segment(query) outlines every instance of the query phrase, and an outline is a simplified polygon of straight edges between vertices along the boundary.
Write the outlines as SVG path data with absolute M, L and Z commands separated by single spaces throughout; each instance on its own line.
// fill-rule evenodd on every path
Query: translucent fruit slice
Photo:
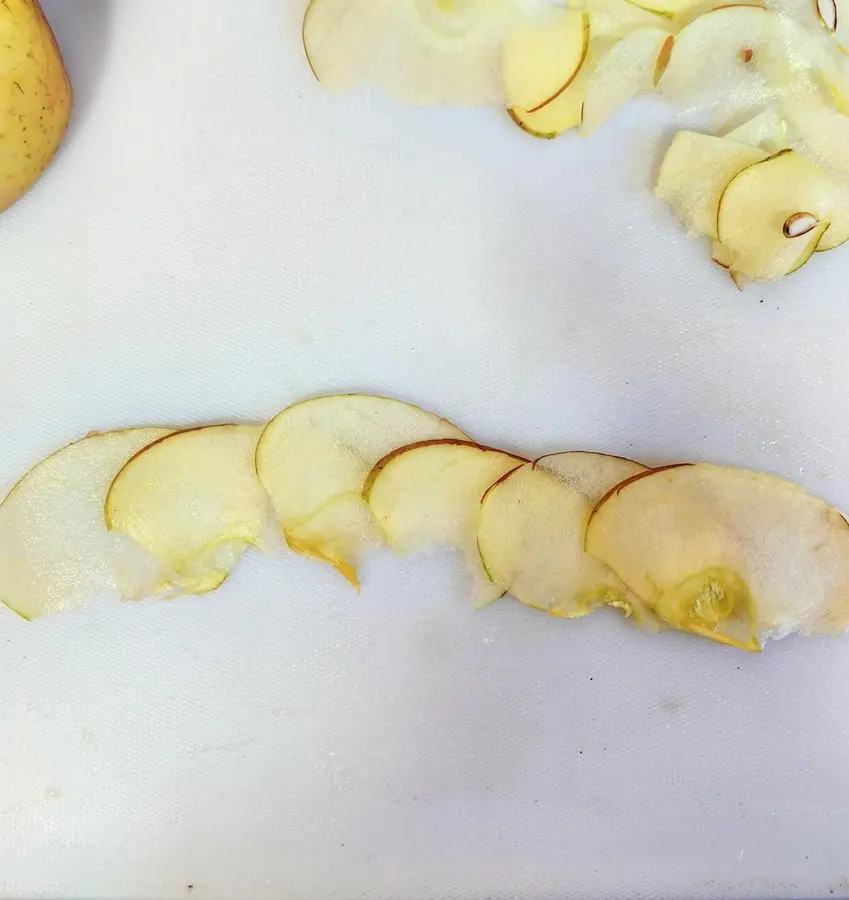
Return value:
M 511 470 L 492 486 L 483 497 L 478 525 L 478 545 L 484 568 L 493 582 L 523 603 L 556 616 L 580 617 L 605 604 L 621 607 L 629 614 L 636 605 L 638 614 L 643 606 L 607 566 L 584 552 L 584 538 L 587 521 L 597 501 L 611 488 L 646 468 L 631 461 L 599 454 L 575 452 L 556 454 Z
M 774 154 L 788 147 L 788 128 L 787 123 L 775 109 L 767 109 L 744 122 L 724 135 L 725 139 L 737 141 L 762 150 L 770 154 Z
M 0 600 L 27 620 L 80 607 L 102 593 L 117 593 L 122 599 L 138 599 L 153 592 L 167 574 L 149 553 L 124 536 L 108 532 L 103 517 L 103 504 L 111 482 L 129 458 L 144 447 L 170 433 L 165 428 L 140 428 L 91 435 L 64 448 L 33 467 L 15 486 L 0 506 Z
M 553 100 L 535 112 L 528 113 L 518 108 L 508 109 L 508 113 L 515 123 L 523 130 L 535 137 L 546 139 L 553 139 L 570 130 L 578 127 L 582 120 L 585 91 L 590 76 L 595 66 L 596 53 L 591 49 L 587 59 L 575 78 L 569 86 Z
M 716 238 L 717 216 L 721 196 L 733 177 L 747 167 L 768 158 L 766 151 L 726 138 L 722 138 L 691 131 L 678 131 L 661 164 L 655 191 L 657 197 L 671 205 L 682 222 L 690 231 Z
M 784 69 L 791 73 L 789 61 L 785 66 L 782 52 L 777 55 L 778 35 L 781 27 L 775 14 L 758 6 L 734 5 L 714 9 L 695 19 L 677 34 L 671 58 L 659 86 L 662 93 L 670 99 L 682 105 L 718 110 L 728 117 L 762 106 L 770 101 L 774 94 L 772 82 Z
M 579 72 L 586 58 L 590 34 L 589 16 L 584 11 L 568 8 L 551 8 L 546 16 L 514 31 L 505 40 L 502 50 L 502 74 L 508 107 L 532 113 L 543 107 L 565 91 Z
M 764 639 L 792 633 L 829 634 L 849 629 L 849 527 L 839 512 L 794 484 L 763 473 L 699 464 L 650 471 L 614 488 L 597 506 L 587 527 L 586 550 L 605 563 L 670 626 L 749 650 L 759 650 Z
M 113 480 L 105 502 L 106 526 L 129 536 L 173 570 L 178 587 L 188 593 L 203 593 L 219 587 L 248 545 L 267 548 L 271 543 L 269 500 L 256 475 L 254 461 L 256 446 L 263 427 L 244 425 L 215 425 L 177 432 L 155 442 L 130 459 Z
M 368 475 L 378 462 L 396 448 L 420 441 L 443 438 L 468 439 L 456 426 L 437 415 L 401 401 L 369 395 L 353 394 L 320 397 L 292 405 L 269 422 L 257 446 L 256 465 L 260 480 L 270 496 L 278 524 L 291 548 L 298 552 L 330 563 L 356 586 L 356 566 L 366 551 L 382 543 L 381 533 L 361 495 Z
M 629 101 L 639 94 L 651 91 L 656 87 L 668 63 L 673 47 L 674 38 L 669 32 L 657 27 L 644 27 L 633 32 L 619 41 L 606 53 L 602 55 L 588 79 L 584 99 L 582 119 L 582 132 L 590 133 L 599 127 Z
M 504 101 L 500 62 L 501 43 L 522 18 L 522 11 L 507 3 L 464 3 L 458 6 L 424 0 L 418 3 L 395 0 L 311 0 L 303 19 L 302 35 L 304 48 L 314 74 L 323 85 L 334 90 L 346 90 L 365 84 L 377 85 L 401 101 L 416 104 L 501 105 Z
M 743 170 L 730 181 L 720 200 L 717 221 L 717 238 L 734 255 L 734 271 L 755 280 L 773 280 L 795 271 L 808 260 L 817 247 L 830 248 L 844 242 L 849 236 L 849 205 L 845 195 L 825 172 L 801 154 L 787 150 Z
M 364 494 L 389 546 L 398 553 L 405 555 L 439 547 L 457 548 L 462 554 L 474 581 L 474 602 L 477 607 L 487 605 L 503 594 L 503 589 L 491 582 L 482 566 L 477 547 L 477 538 L 481 499 L 487 489 L 507 472 L 527 461 L 504 452 L 457 440 L 442 440 L 422 443 L 398 450 L 379 462 L 369 477 Z

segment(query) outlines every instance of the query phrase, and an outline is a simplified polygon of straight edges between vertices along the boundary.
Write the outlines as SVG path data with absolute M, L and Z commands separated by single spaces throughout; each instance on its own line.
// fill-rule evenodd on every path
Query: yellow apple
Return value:
M 61 142 L 69 120 L 72 102 L 71 87 L 57 43 L 37 0 L 3 0 L 0 4 L 0 139 L 0 211 L 9 207 L 33 185 L 53 157 Z

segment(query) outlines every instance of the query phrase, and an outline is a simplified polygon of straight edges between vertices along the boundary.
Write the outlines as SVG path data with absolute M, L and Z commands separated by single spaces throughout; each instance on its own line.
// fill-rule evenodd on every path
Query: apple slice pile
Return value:
M 664 157 L 656 194 L 670 203 L 691 233 L 711 238 L 713 259 L 728 269 L 738 288 L 748 281 L 772 281 L 796 271 L 817 252 L 836 248 L 849 237 L 849 13 L 849 0 L 676 0 L 484 0 L 310 0 L 303 22 L 303 45 L 316 77 L 331 88 L 344 89 L 363 83 L 378 84 L 409 103 L 503 106 L 520 128 L 537 137 L 554 138 L 572 129 L 593 133 L 635 96 L 653 91 L 683 110 L 708 113 L 725 138 L 680 131 Z
M 357 565 L 365 553 L 384 545 L 403 555 L 444 547 L 458 551 L 465 563 L 476 608 L 506 596 L 557 618 L 575 618 L 612 606 L 645 630 L 676 629 L 747 650 L 760 650 L 767 639 L 794 633 L 825 635 L 849 630 L 849 524 L 839 511 L 794 484 L 766 474 L 700 463 L 651 469 L 629 459 L 573 450 L 531 460 L 475 442 L 447 420 L 410 404 L 377 396 L 353 394 L 316 397 L 290 406 L 265 425 L 212 425 L 185 429 L 139 428 L 89 435 L 39 462 L 15 485 L 0 506 L 0 600 L 26 620 L 74 609 L 107 592 L 125 600 L 210 592 L 221 585 L 249 546 L 271 554 L 283 547 L 331 565 L 358 588 Z

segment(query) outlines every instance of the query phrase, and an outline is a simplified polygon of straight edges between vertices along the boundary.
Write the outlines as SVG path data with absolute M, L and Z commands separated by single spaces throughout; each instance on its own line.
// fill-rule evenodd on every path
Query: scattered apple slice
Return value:
M 485 492 L 481 504 L 477 541 L 483 565 L 492 582 L 524 604 L 560 617 L 580 617 L 605 604 L 622 608 L 629 615 L 636 605 L 639 618 L 643 606 L 607 566 L 585 553 L 583 544 L 587 521 L 597 501 L 611 488 L 646 468 L 638 463 L 600 454 L 575 452 L 555 454 L 510 470 Z
M 586 535 L 586 550 L 609 567 L 670 626 L 749 650 L 760 649 L 764 639 L 792 633 L 829 634 L 849 628 L 849 527 L 839 512 L 794 484 L 763 473 L 699 464 L 650 471 L 624 482 L 602 499 L 591 516 Z
M 427 0 L 418 3 L 382 0 L 311 0 L 303 19 L 302 40 L 312 71 L 323 85 L 336 91 L 367 84 L 379 86 L 401 101 L 417 104 L 500 105 L 505 100 L 500 68 L 501 44 L 523 17 L 513 4 L 479 3 L 444 4 Z
M 168 574 L 152 556 L 125 536 L 108 532 L 103 519 L 103 505 L 110 483 L 129 458 L 144 447 L 170 433 L 164 428 L 140 428 L 91 435 L 62 449 L 36 465 L 17 483 L 0 506 L 0 600 L 20 615 L 28 619 L 78 608 L 104 592 L 116 593 L 124 599 L 138 599 L 153 592 Z
M 164 437 L 144 448 L 125 464 L 112 483 L 105 502 L 106 524 L 110 529 L 128 535 L 176 573 L 175 582 L 188 593 L 202 593 L 218 588 L 249 544 L 266 550 L 272 545 L 269 534 L 270 510 L 268 498 L 256 475 L 254 461 L 256 446 L 263 427 L 250 425 L 215 425 L 177 432 Z
M 474 601 L 476 607 L 486 606 L 504 593 L 503 589 L 491 582 L 482 566 L 477 547 L 477 538 L 481 499 L 488 488 L 507 472 L 527 461 L 507 453 L 460 440 L 426 441 L 397 450 L 380 461 L 369 476 L 363 494 L 382 530 L 387 544 L 399 554 L 408 554 L 436 547 L 452 547 L 461 551 L 474 582 Z
M 627 0 L 639 8 L 671 19 L 678 19 L 686 17 L 694 10 L 704 6 L 706 0 Z
M 769 158 L 766 152 L 738 141 L 686 130 L 677 132 L 661 164 L 655 190 L 656 196 L 671 205 L 683 224 L 692 232 L 717 238 L 717 220 L 720 198 L 733 177 L 748 166 Z
M 802 155 L 792 150 L 786 150 L 744 169 L 729 182 L 720 200 L 717 219 L 717 238 L 734 256 L 734 271 L 754 280 L 773 280 L 797 270 L 807 261 L 819 245 L 828 250 L 846 241 L 849 236 L 849 199 L 826 173 Z
M 771 108 L 763 111 L 725 134 L 724 139 L 737 141 L 773 154 L 788 148 L 788 128 L 787 123 L 776 110 Z
M 292 550 L 330 563 L 357 587 L 356 567 L 365 551 L 381 544 L 381 535 L 361 494 L 366 480 L 373 467 L 395 448 L 420 441 L 444 438 L 467 439 L 466 435 L 445 419 L 407 403 L 383 397 L 355 394 L 319 397 L 292 405 L 269 422 L 257 446 L 256 465 L 259 478 L 270 496 L 278 524 Z
M 630 100 L 641 93 L 651 91 L 656 87 L 669 61 L 673 46 L 674 38 L 669 32 L 657 27 L 644 27 L 633 32 L 619 41 L 606 53 L 602 55 L 588 79 L 584 99 L 582 119 L 582 131 L 588 134 L 598 128 Z
M 675 23 L 668 14 L 652 12 L 627 0 L 584 0 L 580 6 L 589 14 L 591 34 L 593 43 L 602 42 L 605 46 L 599 49 L 608 49 L 617 41 L 626 37 L 635 30 L 645 27 L 657 27 L 670 31 L 677 30 Z
M 775 92 L 770 83 L 783 71 L 791 72 L 790 63 L 785 61 L 783 52 L 776 56 L 781 27 L 775 14 L 759 6 L 733 5 L 717 8 L 696 18 L 677 35 L 671 58 L 659 86 L 665 96 L 678 103 L 706 109 L 719 109 L 726 117 L 760 107 L 772 99 Z
M 514 31 L 506 38 L 502 50 L 502 75 L 508 107 L 530 113 L 535 112 L 554 100 L 565 91 L 574 80 L 584 63 L 589 45 L 590 32 L 589 17 L 583 10 L 552 7 L 546 16 Z

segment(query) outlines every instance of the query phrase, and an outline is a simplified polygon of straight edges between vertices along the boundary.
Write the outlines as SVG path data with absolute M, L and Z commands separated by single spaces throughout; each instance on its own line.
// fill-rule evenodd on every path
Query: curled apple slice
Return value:
M 646 468 L 632 461 L 593 453 L 569 452 L 549 456 L 511 470 L 487 490 L 482 498 L 477 540 L 483 566 L 492 581 L 524 604 L 560 617 L 577 617 L 585 615 L 602 605 L 616 606 L 630 614 L 635 607 L 639 618 L 644 607 L 607 566 L 585 553 L 583 544 L 587 521 L 597 501 L 611 488 Z
M 725 134 L 724 139 L 737 141 L 762 150 L 771 155 L 788 148 L 788 125 L 786 120 L 781 117 L 776 109 L 771 108 L 761 112 Z
M 771 99 L 775 92 L 772 86 L 774 79 L 792 74 L 792 66 L 786 58 L 778 38 L 782 28 L 775 14 L 759 6 L 732 5 L 714 9 L 695 19 L 677 34 L 671 57 L 659 86 L 664 95 L 680 104 L 719 111 L 727 116 L 761 107 Z
M 745 649 L 758 650 L 765 639 L 790 633 L 829 634 L 849 629 L 849 527 L 839 512 L 793 483 L 765 474 L 704 464 L 650 471 L 623 483 L 601 500 L 590 518 L 586 538 L 586 550 L 609 567 L 670 626 Z
M 128 535 L 174 572 L 177 586 L 188 593 L 202 593 L 218 588 L 249 544 L 265 549 L 271 545 L 269 500 L 254 471 L 255 448 L 263 427 L 246 425 L 215 425 L 177 432 L 154 442 L 130 459 L 113 480 L 105 502 L 106 525 L 112 530 Z
M 365 552 L 381 543 L 381 535 L 361 494 L 368 475 L 380 460 L 398 447 L 421 441 L 444 438 L 467 439 L 466 435 L 445 419 L 410 404 L 387 398 L 361 394 L 324 396 L 294 404 L 275 417 L 266 428 L 257 446 L 256 465 L 259 478 L 270 496 L 277 522 L 292 550 L 328 562 L 357 587 L 356 567 Z
M 590 35 L 589 17 L 584 11 L 568 8 L 551 8 L 547 15 L 513 31 L 505 40 L 502 51 L 502 74 L 508 107 L 530 113 L 537 111 L 563 93 L 575 79 L 586 58 Z
M 849 198 L 824 171 L 802 155 L 792 150 L 786 150 L 741 171 L 729 183 L 721 197 L 717 217 L 717 238 L 734 256 L 733 271 L 755 280 L 773 280 L 795 271 L 805 263 L 817 248 L 830 249 L 846 241 L 849 236 Z
M 103 519 L 103 504 L 111 482 L 129 458 L 150 443 L 170 433 L 164 428 L 140 428 L 91 435 L 62 449 L 33 467 L 14 487 L 0 506 L 0 600 L 27 620 L 80 607 L 102 593 L 117 593 L 122 599 L 138 599 L 154 591 L 168 574 L 150 554 L 126 537 L 108 532 Z
M 475 607 L 486 606 L 504 593 L 503 589 L 491 582 L 482 566 L 477 547 L 477 538 L 481 499 L 488 488 L 508 471 L 522 464 L 525 460 L 501 451 L 458 440 L 443 440 L 420 443 L 395 451 L 378 463 L 369 477 L 364 494 L 389 546 L 398 553 L 404 555 L 439 547 L 454 548 L 461 552 L 473 579 Z
M 321 83 L 332 90 L 346 90 L 364 84 L 378 85 L 397 99 L 415 104 L 501 105 L 504 99 L 499 60 L 502 42 L 517 24 L 523 13 L 510 4 L 469 0 L 448 5 L 427 0 L 417 2 L 393 0 L 311 0 L 304 17 L 302 31 L 303 45 L 313 72 Z
M 691 131 L 678 131 L 661 164 L 655 191 L 657 197 L 670 204 L 684 225 L 692 232 L 717 238 L 717 216 L 721 197 L 732 178 L 748 166 L 768 158 L 766 151 L 726 138 L 722 138 Z
M 599 127 L 638 94 L 654 90 L 667 65 L 672 51 L 674 38 L 669 32 L 657 27 L 644 27 L 633 32 L 619 41 L 606 53 L 602 55 L 588 79 L 584 99 L 582 119 L 582 132 L 590 133 Z

